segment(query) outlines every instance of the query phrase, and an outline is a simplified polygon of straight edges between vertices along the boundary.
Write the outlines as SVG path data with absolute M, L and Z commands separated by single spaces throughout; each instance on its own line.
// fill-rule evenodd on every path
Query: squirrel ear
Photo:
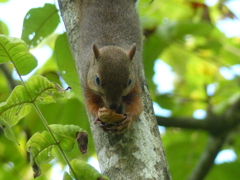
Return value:
M 131 60 L 132 60 L 135 54 L 136 50 L 136 43 L 133 43 L 131 47 L 130 51 L 128 51 L 127 55 L 130 59 Z
M 93 44 L 93 51 L 96 59 L 98 59 L 99 55 L 100 57 L 100 52 L 97 46 L 95 45 L 97 44 Z

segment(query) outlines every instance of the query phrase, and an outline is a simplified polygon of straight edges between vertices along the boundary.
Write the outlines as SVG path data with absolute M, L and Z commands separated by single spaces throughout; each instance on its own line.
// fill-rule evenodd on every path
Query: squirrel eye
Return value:
M 95 82 L 99 87 L 100 84 L 100 80 L 98 76 L 95 76 Z
M 130 78 L 128 84 L 129 87 L 132 83 L 132 78 Z

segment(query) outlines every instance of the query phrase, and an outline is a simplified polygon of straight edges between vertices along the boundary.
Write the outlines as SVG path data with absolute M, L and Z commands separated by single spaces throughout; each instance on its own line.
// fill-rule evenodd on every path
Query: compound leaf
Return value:
M 56 95 L 56 94 L 60 94 L 57 92 L 64 92 L 65 90 L 61 88 L 58 84 L 50 82 L 45 78 L 41 76 L 36 76 L 31 77 L 26 84 L 26 88 L 22 85 L 16 86 L 9 97 L 5 102 L 0 103 L 0 116 L 4 121 L 7 125 L 2 124 L 4 125 L 1 127 L 5 126 L 4 131 L 8 130 L 8 132 L 10 132 L 9 128 L 10 128 L 15 125 L 31 111 L 31 104 L 37 100 L 37 99 L 42 103 L 50 103 L 55 101 Z M 11 140 L 15 139 L 14 138 L 9 138 L 10 134 L 5 132 L 5 135 Z M 27 88 L 28 90 L 25 89 Z M 16 142 L 15 140 L 13 141 Z
M 9 62 L 13 63 L 13 64 L 17 70 L 17 72 L 21 75 L 25 75 L 29 73 L 35 68 L 37 67 L 37 61 L 35 57 L 29 52 L 29 48 L 22 39 L 8 37 L 4 35 L 0 35 L 0 64 L 2 63 Z
M 55 124 L 51 124 L 53 125 L 49 125 L 49 126 L 53 132 L 57 140 L 58 140 L 61 147 L 64 151 L 71 151 L 73 148 L 77 138 L 77 134 L 80 132 L 86 132 L 86 131 L 79 127 L 75 125 L 67 125 Z
M 51 96 L 53 96 L 53 91 L 60 88 L 56 84 L 49 81 L 45 78 L 41 76 L 36 75 L 31 77 L 26 84 L 26 88 L 22 85 L 16 86 L 7 100 L 7 101 L 0 104 L 0 116 L 12 126 L 13 126 L 18 123 L 18 121 L 27 115 L 30 111 L 31 110 L 30 103 L 32 103 L 37 99 L 39 98 L 41 103 L 42 102 L 49 103 L 53 101 L 45 101 L 44 97 Z M 27 88 L 28 90 L 25 89 Z
M 73 148 L 77 137 L 76 137 L 79 132 L 85 132 L 83 129 L 79 127 L 74 125 L 70 125 L 52 124 L 53 125 L 49 125 L 49 126 L 53 133 L 57 141 L 56 143 L 53 138 L 49 132 L 45 131 L 41 133 L 35 133 L 29 140 L 26 145 L 26 149 L 30 154 L 31 164 L 33 168 L 34 173 L 34 177 L 37 177 L 41 175 L 41 171 L 40 166 L 45 163 L 47 163 L 53 159 L 54 150 L 58 144 L 64 151 L 71 151 Z
M 37 177 L 41 175 L 41 171 L 40 167 L 41 165 L 50 161 L 53 159 L 52 151 L 56 144 L 49 132 L 45 131 L 41 133 L 35 133 L 28 141 L 26 145 L 26 151 L 30 153 L 30 162 L 34 172 L 34 177 Z

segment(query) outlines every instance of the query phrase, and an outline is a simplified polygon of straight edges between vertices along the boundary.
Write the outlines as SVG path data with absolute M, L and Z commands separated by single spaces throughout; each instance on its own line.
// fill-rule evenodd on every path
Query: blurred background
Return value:
M 240 120 L 240 24 L 240 0 L 154 0 L 139 0 L 137 6 L 144 34 L 144 44 L 143 61 L 151 97 L 154 103 L 154 109 L 156 114 L 163 143 L 170 168 L 172 178 L 177 180 L 194 179 L 200 172 L 202 179 L 211 180 L 219 179 L 224 180 L 236 180 L 240 179 L 239 169 L 240 165 L 240 130 L 239 126 Z M 89 127 L 84 105 L 82 100 L 80 87 L 74 66 L 74 62 L 68 49 L 64 26 L 61 20 L 57 2 L 52 0 L 0 0 L 0 33 L 12 37 L 22 38 L 29 46 L 32 52 L 38 61 L 38 67 L 30 74 L 23 77 L 26 81 L 32 74 L 40 74 L 52 81 L 60 84 L 64 87 L 72 86 L 71 98 L 58 100 L 55 104 L 39 105 L 49 124 L 55 123 L 80 125 L 90 133 Z M 36 132 L 46 130 L 35 112 L 32 112 L 13 128 L 14 132 L 20 143 L 20 146 L 8 140 L 0 129 L 0 179 L 32 180 L 32 170 L 29 164 L 29 159 L 25 149 L 26 141 Z M 0 64 L 0 102 L 4 102 L 10 94 L 14 86 L 20 83 L 12 64 Z M 57 155 L 55 160 L 42 166 L 44 174 L 37 179 L 61 179 L 63 170 L 67 169 L 64 160 Z M 71 152 L 67 154 L 70 159 L 75 158 L 87 161 L 99 169 L 92 139 L 90 139 L 88 154 L 81 155 L 77 147 Z M 46 3 L 53 4 L 51 8 L 46 8 Z M 46 12 L 42 16 L 40 12 Z M 59 42 L 65 42 L 65 46 Z M 35 22 L 30 20 L 36 18 Z

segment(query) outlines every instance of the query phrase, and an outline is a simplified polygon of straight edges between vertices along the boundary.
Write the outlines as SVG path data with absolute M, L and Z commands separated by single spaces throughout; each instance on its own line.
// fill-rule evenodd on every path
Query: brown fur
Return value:
M 81 0 L 80 3 L 81 13 L 79 18 L 80 28 L 80 41 L 79 45 L 81 53 L 80 59 L 82 76 L 83 81 L 82 83 L 86 106 L 88 112 L 97 118 L 97 113 L 99 108 L 105 107 L 113 109 L 128 116 L 125 129 L 131 126 L 132 122 L 137 119 L 142 111 L 141 93 L 139 69 L 141 65 L 142 43 L 142 32 L 140 26 L 139 19 L 136 11 L 135 4 L 136 0 Z M 101 83 L 97 85 L 95 77 Z M 123 129 L 116 128 L 117 132 Z M 131 85 L 129 82 L 132 80 Z

